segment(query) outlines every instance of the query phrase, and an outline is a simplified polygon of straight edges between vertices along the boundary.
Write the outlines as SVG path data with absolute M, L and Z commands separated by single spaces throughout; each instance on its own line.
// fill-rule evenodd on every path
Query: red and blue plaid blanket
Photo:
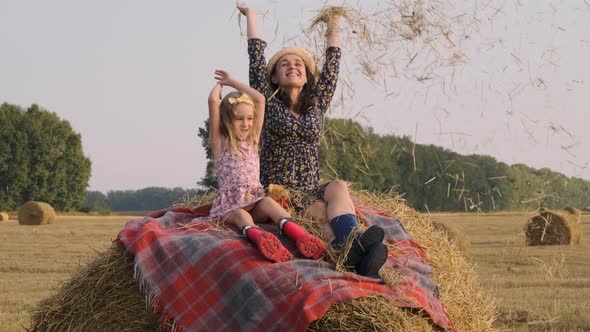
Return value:
M 436 284 L 428 277 L 432 269 L 425 257 L 424 249 L 411 238 L 399 221 L 380 211 L 355 203 L 358 214 L 367 225 L 378 224 L 386 230 L 386 239 L 396 250 L 391 250 L 386 266 L 395 269 L 402 277 L 399 284 L 392 288 L 381 281 L 363 277 L 352 273 L 335 271 L 332 263 L 297 258 L 283 263 L 272 263 L 263 258 L 256 248 L 234 232 L 219 229 L 209 222 L 191 222 L 192 218 L 209 214 L 210 205 L 194 209 L 176 208 L 158 212 L 150 216 L 129 221 L 118 235 L 118 240 L 135 259 L 135 275 L 149 301 L 156 306 L 160 306 L 166 316 L 174 319 L 177 330 L 200 331 L 305 331 L 311 322 L 322 317 L 332 304 L 368 296 L 381 295 L 390 299 L 398 306 L 421 309 L 428 313 L 434 324 L 446 329 L 456 330 L 438 297 Z M 285 246 L 296 254 L 295 246 L 286 241 Z M 189 223 L 191 227 L 183 227 Z

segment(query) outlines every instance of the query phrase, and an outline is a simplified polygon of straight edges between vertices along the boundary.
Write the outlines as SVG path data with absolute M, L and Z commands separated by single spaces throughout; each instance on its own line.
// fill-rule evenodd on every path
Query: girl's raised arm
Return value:
M 235 79 L 224 70 L 215 70 L 215 78 L 220 84 L 224 85 L 229 86 L 250 96 L 250 97 L 254 102 L 258 111 L 258 115 L 256 119 L 255 128 L 257 130 L 256 135 L 259 137 L 264 119 L 265 105 L 265 97 L 259 92 L 255 89 L 244 83 Z
M 220 107 L 222 86 L 218 81 L 215 85 L 211 91 L 208 98 L 209 118 L 209 144 L 212 149 L 213 155 L 213 160 L 216 160 L 221 154 L 223 149 L 224 139 L 221 131 Z

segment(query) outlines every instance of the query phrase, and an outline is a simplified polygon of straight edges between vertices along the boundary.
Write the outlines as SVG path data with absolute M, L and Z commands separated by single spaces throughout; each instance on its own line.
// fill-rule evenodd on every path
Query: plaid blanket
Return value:
M 412 240 L 399 221 L 380 211 L 356 203 L 357 212 L 367 225 L 378 224 L 386 230 L 386 239 L 396 250 L 391 250 L 386 266 L 396 269 L 402 277 L 399 285 L 391 287 L 380 281 L 349 273 L 335 272 L 333 264 L 323 261 L 297 259 L 282 263 L 271 263 L 263 258 L 255 247 L 236 233 L 219 229 L 209 222 L 191 222 L 192 218 L 209 214 L 210 204 L 194 209 L 177 208 L 161 211 L 146 217 L 129 221 L 120 232 L 117 239 L 135 259 L 135 273 L 141 287 L 152 304 L 160 306 L 166 316 L 173 318 L 178 330 L 199 331 L 304 331 L 311 322 L 322 317 L 332 304 L 366 296 L 381 295 L 393 300 L 397 306 L 423 309 L 437 326 L 454 331 L 455 328 L 438 297 L 436 285 L 427 277 L 432 270 L 425 257 L 424 248 Z M 297 256 L 294 243 L 280 236 L 287 248 Z M 180 227 L 189 223 L 191 227 Z M 268 231 L 277 229 L 273 225 Z

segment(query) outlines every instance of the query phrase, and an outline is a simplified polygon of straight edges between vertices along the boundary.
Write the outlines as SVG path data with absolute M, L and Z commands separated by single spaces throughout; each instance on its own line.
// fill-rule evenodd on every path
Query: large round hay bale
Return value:
M 55 210 L 49 204 L 41 202 L 30 201 L 24 204 L 19 210 L 18 214 L 18 218 L 19 224 L 24 225 L 38 225 L 51 224 L 55 222 Z
M 127 331 L 156 331 L 169 330 L 172 323 L 169 319 L 163 328 L 161 316 L 152 312 L 133 277 L 133 261 L 117 243 L 109 250 L 61 286 L 54 295 L 40 303 L 33 313 L 31 331 L 61 331 L 65 330 L 96 331 L 114 330 Z M 427 254 L 435 270 L 433 278 L 440 288 L 440 298 L 458 331 L 490 331 L 496 312 L 494 298 L 482 289 L 477 275 L 455 243 L 449 236 L 434 236 L 438 232 L 433 224 L 408 207 L 400 197 L 377 196 L 364 192 L 354 192 L 355 197 L 366 204 L 387 212 L 403 221 L 405 227 L 415 240 L 427 248 Z M 384 297 L 374 296 L 332 305 L 324 316 L 310 325 L 307 331 L 439 331 L 429 320 L 428 316 L 416 311 L 400 308 Z M 396 277 L 392 269 L 382 272 L 385 283 L 394 284 Z M 198 205 L 206 203 L 202 198 L 196 198 Z M 299 217 L 304 227 L 312 224 L 307 224 Z M 185 206 L 194 207 L 189 201 Z
M 8 213 L 4 212 L 0 212 L 0 221 L 6 221 L 10 220 Z
M 581 223 L 577 222 L 581 215 L 577 216 L 569 212 L 554 210 L 544 210 L 538 212 L 529 219 L 525 225 L 526 244 L 529 246 L 546 245 L 571 245 L 580 243 L 581 235 Z
M 574 207 L 567 207 L 563 209 L 570 214 L 575 218 L 577 223 L 581 223 L 582 215 L 582 211 Z
M 104 331 L 157 331 L 161 330 L 160 318 L 153 314 L 151 308 L 146 302 L 145 296 L 141 294 L 139 287 L 133 276 L 133 257 L 126 255 L 123 248 L 117 244 L 113 244 L 110 248 L 99 254 L 97 258 L 81 269 L 66 282 L 61 285 L 53 295 L 40 302 L 32 313 L 30 331 L 66 331 L 66 330 L 95 332 Z

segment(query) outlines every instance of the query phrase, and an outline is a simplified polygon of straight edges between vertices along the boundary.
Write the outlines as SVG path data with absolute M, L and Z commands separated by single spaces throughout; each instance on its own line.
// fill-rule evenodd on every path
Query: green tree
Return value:
M 215 167 L 213 161 L 213 153 L 209 145 L 209 121 L 205 120 L 204 127 L 198 128 L 198 135 L 202 141 L 202 145 L 205 150 L 208 161 L 206 167 L 206 173 L 197 183 L 198 185 L 207 189 L 210 188 L 218 188 L 218 184 Z
M 106 195 L 99 191 L 87 191 L 86 196 L 85 202 L 80 210 L 83 212 L 94 212 L 98 213 L 102 215 L 107 215 L 111 213 L 111 208 L 110 204 Z
M 4 103 L 0 107 L 0 210 L 5 210 L 14 209 L 18 206 L 23 203 L 23 199 L 22 194 L 29 184 L 29 169 L 31 166 L 29 161 L 28 140 L 27 133 L 21 129 L 25 120 L 24 112 L 18 107 Z
M 0 196 L 8 198 L 0 200 L 8 209 L 15 209 L 26 201 L 33 200 L 48 202 L 58 210 L 66 211 L 78 209 L 84 201 L 91 171 L 91 161 L 83 155 L 80 135 L 74 132 L 69 122 L 60 119 L 56 114 L 42 109 L 34 104 L 25 111 L 16 106 L 4 103 L 0 107 L 0 134 L 2 138 L 0 145 L 0 161 L 3 165 L 3 170 L 0 174 Z
M 343 179 L 363 186 L 364 189 L 373 190 L 371 177 L 376 174 L 372 172 L 368 162 L 373 159 L 373 156 L 376 151 L 376 144 L 372 144 L 372 139 L 376 137 L 372 132 L 372 130 L 363 128 L 360 124 L 348 119 L 334 119 L 326 118 L 324 125 L 324 134 L 320 146 L 320 154 L 319 159 L 321 170 L 321 177 L 328 180 L 337 179 Z
M 590 182 L 580 179 L 567 177 L 547 169 L 537 170 L 521 164 L 509 166 L 489 156 L 475 155 L 462 155 L 437 146 L 416 144 L 408 136 L 400 137 L 393 135 L 376 135 L 371 128 L 366 128 L 351 119 L 334 119 L 326 118 L 319 156 L 321 177 L 328 180 L 339 178 L 354 183 L 356 188 L 377 192 L 387 192 L 393 189 L 402 194 L 408 203 L 417 210 L 444 211 L 483 211 L 529 209 L 535 209 L 539 207 L 560 208 L 567 206 L 583 207 L 590 206 Z M 217 185 L 208 142 L 207 121 L 204 128 L 199 128 L 199 134 L 209 159 L 206 174 L 198 184 L 207 187 Z
M 159 187 L 149 187 L 138 190 L 123 190 L 109 191 L 106 196 L 107 201 L 114 211 L 152 211 L 167 208 L 176 202 L 187 197 L 191 197 L 197 195 L 199 191 L 192 189 L 186 190 L 178 187 L 171 189 Z

